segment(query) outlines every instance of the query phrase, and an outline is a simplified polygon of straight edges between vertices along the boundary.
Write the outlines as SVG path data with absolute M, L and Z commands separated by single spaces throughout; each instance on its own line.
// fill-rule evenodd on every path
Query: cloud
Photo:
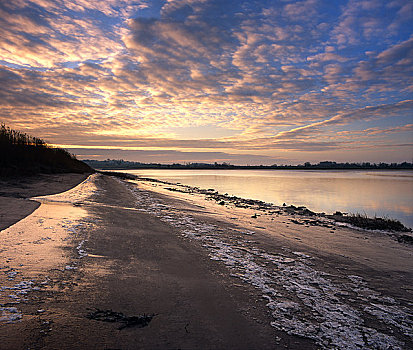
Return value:
M 413 132 L 413 124 L 408 124 L 406 125 L 400 126 L 383 129 L 376 128 L 369 130 L 365 131 L 369 134 L 372 135 L 377 135 L 384 134 L 388 135 L 393 133 L 408 132 Z
M 387 65 L 396 63 L 397 64 L 406 65 L 411 65 L 413 58 L 413 36 L 407 40 L 399 44 L 397 44 L 385 50 L 378 55 L 377 56 L 376 63 L 379 65 Z
M 320 62 L 325 62 L 329 61 L 338 62 L 345 62 L 349 60 L 348 58 L 332 53 L 328 52 L 324 53 L 322 53 L 306 58 L 310 61 L 314 61 L 313 60 Z
M 344 47 L 347 45 L 356 45 L 366 41 L 374 40 L 379 37 L 388 36 L 383 25 L 385 22 L 388 26 L 388 16 L 385 16 L 386 10 L 385 3 L 375 0 L 357 1 L 359 0 L 350 0 L 343 7 L 343 11 L 336 26 L 332 31 L 332 38 L 340 47 Z
M 381 118 L 406 112 L 409 112 L 413 110 L 413 100 L 409 100 L 405 101 L 401 101 L 397 103 L 377 106 L 370 106 L 357 110 L 336 115 L 328 119 L 279 133 L 276 137 L 277 139 L 290 138 L 300 135 L 306 135 L 317 132 L 322 127 L 333 125 L 337 125 L 348 124 L 354 121 L 372 118 Z
M 313 18 L 319 14 L 316 10 L 316 6 L 318 5 L 318 0 L 307 0 L 305 1 L 299 1 L 294 3 L 286 4 L 283 10 L 283 14 L 291 20 L 296 21 L 308 20 L 309 18 Z
M 14 127 L 43 136 L 55 144 L 94 146 L 133 147 L 214 151 L 249 150 L 280 155 L 288 152 L 323 152 L 374 144 L 371 138 L 388 142 L 391 134 L 394 141 L 403 131 L 397 127 L 409 124 L 413 108 L 410 102 L 413 85 L 412 38 L 408 20 L 412 7 L 409 1 L 400 0 L 389 2 L 344 0 L 337 6 L 325 0 L 285 1 L 188 0 L 174 1 L 118 0 L 96 1 L 74 0 L 18 0 L 0 3 L 0 119 Z M 197 138 L 189 132 L 211 125 L 231 131 L 231 137 Z M 364 135 L 354 134 L 358 141 L 351 142 L 350 136 L 337 132 L 362 128 L 372 130 Z M 377 120 L 393 131 L 388 134 L 373 131 Z
M 68 61 L 73 62 L 91 59 L 103 59 L 123 49 L 118 36 L 116 34 L 116 26 L 107 28 L 107 24 L 103 27 L 100 19 L 91 15 L 98 11 L 107 16 L 125 16 L 134 9 L 143 7 L 143 3 L 132 1 L 87 1 L 79 0 L 71 1 L 59 0 L 55 1 L 33 0 L 34 1 L 0 2 L 0 30 L 2 34 L 0 50 L 0 60 L 18 65 L 50 68 Z M 89 13 L 89 18 L 85 17 Z

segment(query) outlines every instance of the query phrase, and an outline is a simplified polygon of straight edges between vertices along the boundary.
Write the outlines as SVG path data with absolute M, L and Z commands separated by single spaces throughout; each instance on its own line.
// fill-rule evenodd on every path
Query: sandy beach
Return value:
M 413 247 L 382 232 L 368 232 L 280 210 L 261 208 L 253 203 L 243 207 L 227 202 L 220 203 L 203 194 L 185 191 L 183 187 L 143 180 L 126 180 L 94 173 L 86 180 L 80 175 L 65 175 L 13 183 L 3 183 L 0 189 L 1 239 L 0 294 L 0 342 L 5 349 L 138 349 L 324 349 L 339 348 L 404 349 L 413 347 L 412 318 Z

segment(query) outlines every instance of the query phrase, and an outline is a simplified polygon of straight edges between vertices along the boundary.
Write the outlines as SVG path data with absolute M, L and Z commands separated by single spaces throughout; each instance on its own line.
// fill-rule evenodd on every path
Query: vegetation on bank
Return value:
M 327 216 L 338 222 L 348 223 L 353 226 L 359 227 L 364 229 L 373 230 L 391 231 L 398 232 L 411 232 L 411 230 L 405 226 L 398 220 L 385 217 L 383 218 L 375 216 L 376 217 L 371 218 L 364 214 L 357 213 L 355 214 L 344 214 L 340 212 L 336 212 L 335 214 Z
M 305 164 L 293 165 L 276 165 L 276 164 L 268 166 L 261 165 L 257 166 L 245 166 L 233 165 L 226 163 L 187 163 L 183 164 L 177 163 L 171 164 L 149 163 L 135 162 L 122 160 L 108 159 L 103 161 L 95 160 L 84 160 L 84 162 L 96 169 L 109 169 L 107 170 L 126 169 L 224 169 L 270 169 L 293 170 L 347 170 L 368 169 L 387 170 L 385 169 L 400 170 L 413 170 L 413 163 L 409 163 L 405 162 L 401 163 L 377 163 L 379 164 L 366 162 L 360 163 L 340 163 L 329 161 L 325 161 L 314 164 L 307 162 Z
M 12 129 L 0 123 L 0 177 L 7 177 L 21 175 L 30 175 L 40 173 L 66 173 L 70 172 L 79 173 L 93 172 L 93 169 L 88 165 L 76 159 L 76 157 L 64 149 L 49 146 L 44 140 Z

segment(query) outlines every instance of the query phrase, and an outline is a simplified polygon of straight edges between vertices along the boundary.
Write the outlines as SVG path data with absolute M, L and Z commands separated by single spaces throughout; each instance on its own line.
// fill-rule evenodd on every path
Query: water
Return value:
M 334 171 L 272 170 L 186 170 L 140 169 L 138 170 L 127 170 L 126 172 L 147 177 L 194 186 L 206 189 L 212 188 L 220 192 L 245 198 L 257 199 L 280 205 L 284 203 L 288 205 L 305 206 L 311 210 L 318 212 L 332 213 L 337 210 L 350 213 L 365 213 L 370 216 L 390 217 L 399 220 L 409 227 L 413 227 L 413 171 Z

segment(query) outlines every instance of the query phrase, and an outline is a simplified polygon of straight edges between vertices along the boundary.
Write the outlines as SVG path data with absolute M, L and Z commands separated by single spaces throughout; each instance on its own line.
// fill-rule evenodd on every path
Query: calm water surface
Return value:
M 172 182 L 177 182 L 206 189 L 212 188 L 222 193 L 226 193 L 246 198 L 257 199 L 280 205 L 284 203 L 298 206 L 303 205 L 313 211 L 331 213 L 336 210 L 353 213 L 365 213 L 371 216 L 386 216 L 398 219 L 409 227 L 413 227 L 413 171 L 323 171 L 277 170 L 176 170 L 146 169 L 144 170 L 126 170 L 130 173 Z

